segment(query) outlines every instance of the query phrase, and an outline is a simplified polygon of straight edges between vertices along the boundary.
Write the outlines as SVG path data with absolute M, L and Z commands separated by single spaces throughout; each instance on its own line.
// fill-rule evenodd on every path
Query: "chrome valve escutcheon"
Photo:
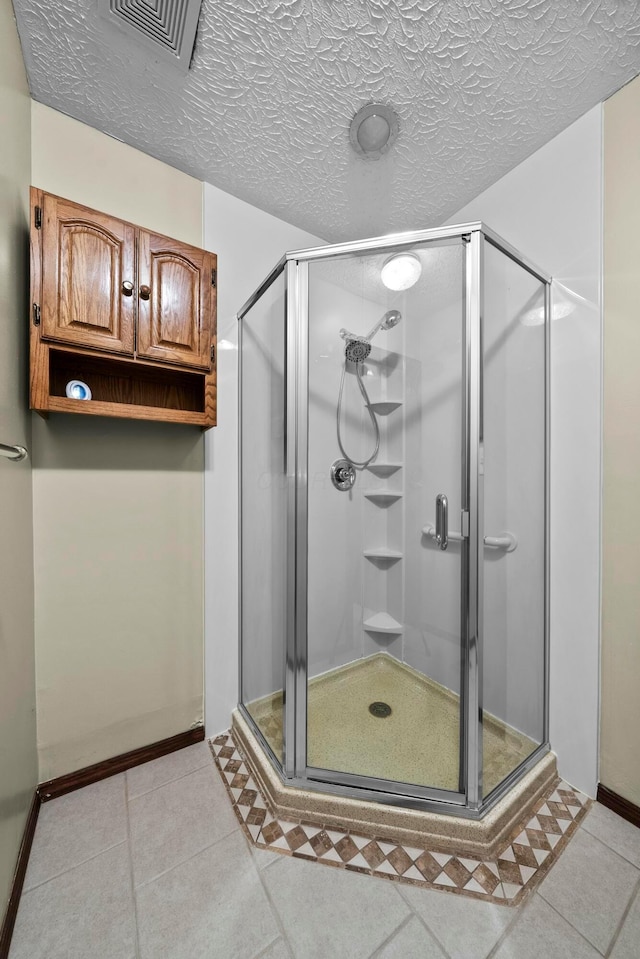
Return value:
M 334 486 L 341 491 L 349 491 L 353 486 L 356 479 L 356 472 L 354 467 L 347 459 L 339 459 L 334 462 L 331 467 L 331 479 Z

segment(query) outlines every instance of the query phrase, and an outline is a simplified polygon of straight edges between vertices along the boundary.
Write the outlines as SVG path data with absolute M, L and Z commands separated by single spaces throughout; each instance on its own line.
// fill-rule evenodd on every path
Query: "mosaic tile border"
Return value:
M 591 805 L 591 800 L 559 779 L 536 804 L 532 813 L 516 828 L 500 854 L 483 860 L 399 844 L 388 838 L 371 838 L 305 821 L 285 821 L 274 816 L 259 788 L 248 763 L 229 732 L 209 741 L 215 763 L 241 827 L 250 842 L 258 848 L 403 883 L 451 892 L 502 905 L 518 905 L 543 878 L 564 849 Z

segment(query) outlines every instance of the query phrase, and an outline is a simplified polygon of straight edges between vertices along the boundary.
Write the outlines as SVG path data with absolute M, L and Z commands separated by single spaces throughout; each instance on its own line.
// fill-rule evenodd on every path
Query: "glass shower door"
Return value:
M 382 280 L 381 269 L 398 250 L 386 249 L 310 261 L 308 268 L 308 335 L 307 592 L 306 775 L 310 778 L 462 802 L 463 646 L 468 521 L 465 447 L 465 244 L 460 237 L 408 247 L 419 266 L 419 279 L 403 291 L 389 289 Z
M 483 567 L 483 646 L 484 664 L 482 690 L 483 743 L 483 798 L 498 786 L 545 741 L 545 718 L 545 570 L 546 529 L 545 524 L 546 446 L 545 367 L 546 360 L 545 283 L 491 243 L 485 243 L 485 278 L 483 348 L 483 412 L 484 488 L 483 505 L 485 536 Z
M 240 324 L 240 406 L 242 425 L 240 436 L 240 595 L 241 681 L 240 700 L 279 764 L 283 764 L 285 744 L 285 672 L 287 576 L 286 548 L 286 519 L 287 497 L 285 470 L 286 431 L 285 416 L 285 388 L 286 366 L 284 303 L 285 296 L 284 279 L 281 273 L 246 312 Z

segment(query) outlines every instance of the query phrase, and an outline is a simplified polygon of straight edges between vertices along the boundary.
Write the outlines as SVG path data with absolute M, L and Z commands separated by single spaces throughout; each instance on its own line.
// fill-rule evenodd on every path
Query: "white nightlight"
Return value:
M 393 144 L 398 135 L 399 127 L 397 116 L 392 108 L 385 104 L 368 104 L 360 109 L 352 119 L 349 130 L 350 142 L 355 152 L 362 158 L 372 160 L 377 160 L 387 152 Z

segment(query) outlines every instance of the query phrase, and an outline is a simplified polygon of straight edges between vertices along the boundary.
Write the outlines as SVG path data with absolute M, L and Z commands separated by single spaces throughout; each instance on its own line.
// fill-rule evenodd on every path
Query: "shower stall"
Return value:
M 240 712 L 285 785 L 479 819 L 548 752 L 548 376 L 550 277 L 480 222 L 335 245 L 286 254 L 239 313 L 240 419 Z

